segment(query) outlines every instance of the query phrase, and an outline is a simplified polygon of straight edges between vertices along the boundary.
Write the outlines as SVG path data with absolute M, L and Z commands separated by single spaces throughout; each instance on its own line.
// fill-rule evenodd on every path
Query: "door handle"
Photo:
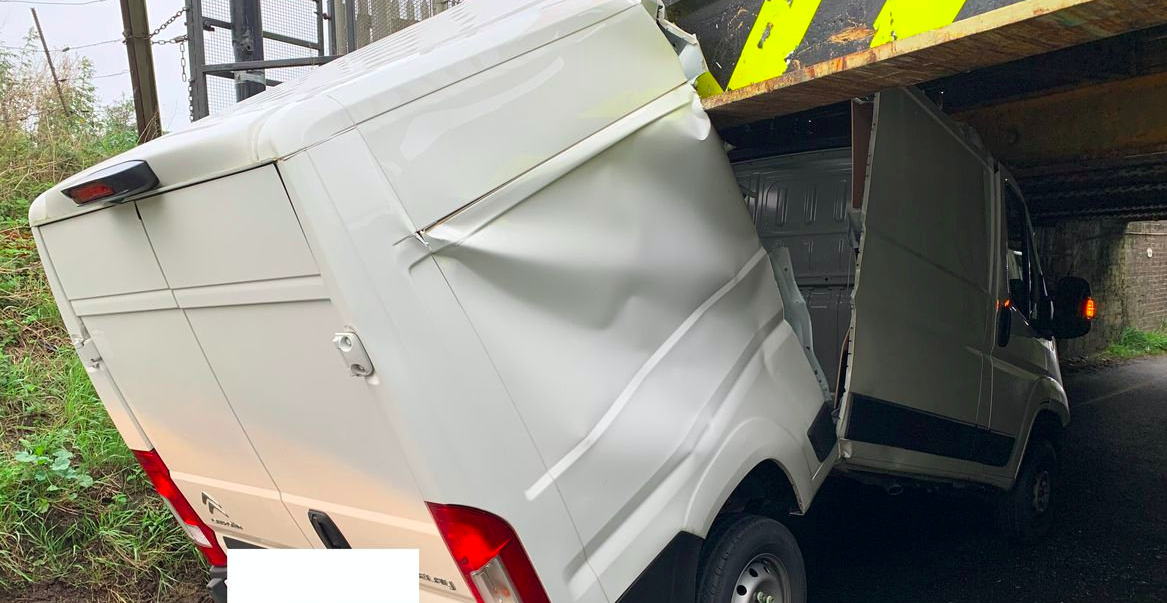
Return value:
M 331 518 L 324 512 L 313 510 L 308 510 L 308 520 L 327 549 L 350 549 L 351 547 L 346 539 Z

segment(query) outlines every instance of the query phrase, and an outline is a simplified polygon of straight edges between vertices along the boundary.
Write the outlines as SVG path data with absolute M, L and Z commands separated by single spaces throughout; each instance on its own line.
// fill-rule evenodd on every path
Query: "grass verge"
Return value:
M 1118 359 L 1129 359 L 1137 357 L 1167 353 L 1167 326 L 1151 331 L 1144 331 L 1128 327 L 1123 330 L 1119 340 L 1110 344 L 1105 351 L 1105 355 Z
M 60 68 L 68 110 L 63 110 L 51 80 L 30 53 L 14 54 L 0 50 L 0 600 L 23 599 L 135 603 L 187 599 L 203 581 L 201 558 L 151 488 L 107 416 L 71 346 L 45 280 L 26 219 L 29 203 L 40 193 L 71 174 L 134 145 L 136 138 L 127 107 L 102 108 L 95 104 L 88 65 L 65 62 Z

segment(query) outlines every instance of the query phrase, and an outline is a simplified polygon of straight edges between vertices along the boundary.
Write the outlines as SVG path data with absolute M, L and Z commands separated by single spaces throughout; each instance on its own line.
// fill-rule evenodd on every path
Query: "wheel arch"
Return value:
M 1064 441 L 1066 424 L 1051 407 L 1047 406 L 1039 409 L 1031 424 L 1026 446 L 1031 442 L 1041 438 L 1049 439 L 1056 449 L 1060 452 Z
M 776 511 L 775 503 L 782 505 L 785 511 L 801 513 L 806 511 L 814 495 L 814 481 L 799 442 L 781 427 L 766 420 L 756 419 L 745 423 L 726 439 L 722 448 L 706 469 L 688 504 L 684 523 L 686 531 L 703 536 L 707 535 L 715 519 L 725 511 L 745 510 L 745 506 L 765 506 L 768 500 L 770 511 Z M 757 442 L 765 445 L 747 446 L 748 442 Z
M 1032 427 L 1032 423 L 1043 410 L 1053 413 L 1059 420 L 1064 428 L 1070 422 L 1070 415 L 1067 396 L 1064 388 L 1060 382 L 1049 376 L 1045 376 L 1035 381 L 1029 396 L 1029 404 L 1032 416 L 1029 426 Z
M 1064 443 L 1066 428 L 1069 422 L 1068 410 L 1064 403 L 1059 403 L 1055 400 L 1046 400 L 1038 404 L 1026 428 L 1020 436 L 1020 441 L 1011 464 L 1012 479 L 1016 480 L 1020 470 L 1022 461 L 1031 443 L 1038 437 L 1045 437 L 1050 439 L 1058 453 L 1060 454 Z
M 1023 458 L 1036 427 L 1040 420 L 1044 429 L 1054 430 L 1056 425 L 1058 434 L 1063 433 L 1070 421 L 1070 413 L 1067 396 L 1063 387 L 1059 380 L 1047 376 L 1036 380 L 1030 392 L 1024 421 L 1016 435 L 1017 441 L 1013 455 L 1007 468 L 1011 480 L 1015 480 Z M 1054 443 L 1060 449 L 1062 435 L 1058 435 L 1058 441 Z
M 802 510 L 798 504 L 798 496 L 787 472 L 778 462 L 771 459 L 758 463 L 740 480 L 719 509 L 715 517 L 731 513 L 742 512 L 770 516 Z

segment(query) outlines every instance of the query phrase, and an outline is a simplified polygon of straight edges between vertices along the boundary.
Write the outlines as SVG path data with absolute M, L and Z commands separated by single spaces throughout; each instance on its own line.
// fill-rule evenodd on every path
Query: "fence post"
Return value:
M 264 59 L 262 19 L 259 0 L 230 0 L 230 6 L 232 29 L 232 41 L 236 62 L 259 61 Z M 236 71 L 235 76 L 237 101 L 241 101 L 264 91 L 266 87 L 266 81 L 263 70 Z
M 191 107 L 191 117 L 193 121 L 209 116 L 209 105 L 206 76 L 202 69 L 206 63 L 205 57 L 204 34 L 202 18 L 202 0 L 186 0 L 187 11 L 186 16 L 187 38 L 189 61 L 189 91 Z

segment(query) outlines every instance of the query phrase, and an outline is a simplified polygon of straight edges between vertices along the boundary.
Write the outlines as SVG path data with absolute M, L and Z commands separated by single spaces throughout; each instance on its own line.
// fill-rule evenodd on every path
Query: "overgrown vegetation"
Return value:
M 30 202 L 40 193 L 71 174 L 137 144 L 131 109 L 125 104 L 106 108 L 98 107 L 87 63 L 66 60 L 58 66 L 65 106 L 35 52 L 5 53 L 0 49 L 0 598 L 49 591 L 69 600 L 114 601 L 174 601 L 198 590 L 200 559 L 147 482 L 109 420 L 71 346 L 42 273 L 26 217 Z
M 1107 356 L 1122 359 L 1128 359 L 1147 355 L 1167 353 L 1167 325 L 1153 331 L 1144 331 L 1129 327 L 1124 329 L 1119 340 L 1109 345 L 1105 352 Z

